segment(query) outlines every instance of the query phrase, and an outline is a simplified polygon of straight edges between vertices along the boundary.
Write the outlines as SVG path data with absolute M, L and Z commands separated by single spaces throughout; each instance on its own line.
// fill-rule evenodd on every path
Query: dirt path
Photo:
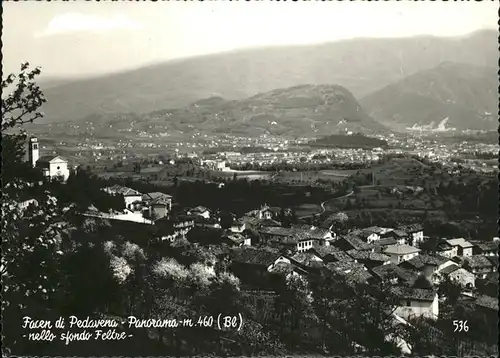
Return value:
M 322 210 L 320 212 L 313 214 L 309 214 L 298 218 L 298 219 L 302 219 L 310 217 L 312 217 L 319 214 L 319 215 L 323 214 L 326 210 L 325 206 L 324 206 L 327 202 L 345 198 L 350 196 L 353 195 L 354 192 L 352 190 L 351 192 L 347 194 L 340 197 L 333 198 L 322 202 L 320 204 Z

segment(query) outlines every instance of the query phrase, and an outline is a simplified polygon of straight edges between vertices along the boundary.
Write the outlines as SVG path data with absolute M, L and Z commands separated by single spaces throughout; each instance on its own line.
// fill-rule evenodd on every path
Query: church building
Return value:
M 28 159 L 33 168 L 39 168 L 44 176 L 51 179 L 58 179 L 66 182 L 70 174 L 68 166 L 68 161 L 62 157 L 57 155 L 39 156 L 39 143 L 36 137 L 31 137 L 29 141 L 28 155 Z

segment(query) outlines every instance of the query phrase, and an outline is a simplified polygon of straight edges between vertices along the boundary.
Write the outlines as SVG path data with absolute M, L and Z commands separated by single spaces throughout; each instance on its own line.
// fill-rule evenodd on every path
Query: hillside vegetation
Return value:
M 220 133 L 243 136 L 282 135 L 292 137 L 315 137 L 349 131 L 356 133 L 372 134 L 389 131 L 384 126 L 376 122 L 363 111 L 354 97 L 346 88 L 336 85 L 303 85 L 259 94 L 243 100 L 226 100 L 220 97 L 212 97 L 198 101 L 184 108 L 160 110 L 144 114 L 124 113 L 94 114 L 75 122 L 59 123 L 59 130 L 69 134 L 94 136 L 100 138 L 111 138 L 127 136 L 131 137 L 163 135 L 169 137 Z M 74 128 L 77 124 L 79 129 Z

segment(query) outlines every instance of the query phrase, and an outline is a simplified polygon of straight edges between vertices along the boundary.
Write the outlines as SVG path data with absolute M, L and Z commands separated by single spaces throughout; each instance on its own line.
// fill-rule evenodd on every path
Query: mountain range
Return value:
M 185 130 L 188 124 L 209 130 L 225 130 L 224 122 L 231 123 L 231 131 L 245 133 L 250 126 L 255 133 L 299 133 L 307 127 L 307 132 L 329 134 L 351 131 L 370 132 L 382 130 L 386 126 L 397 129 L 442 121 L 448 116 L 450 124 L 455 120 L 467 126 L 468 120 L 474 121 L 478 113 L 491 112 L 491 80 L 485 82 L 484 89 L 478 90 L 485 75 L 478 67 L 496 69 L 498 60 L 497 35 L 495 31 L 484 30 L 463 37 L 445 38 L 425 36 L 409 38 L 379 39 L 363 38 L 316 45 L 265 48 L 244 50 L 172 61 L 105 76 L 77 80 L 63 79 L 49 80 L 41 83 L 47 102 L 44 106 L 45 117 L 41 123 L 74 121 L 84 118 L 139 118 L 157 123 L 162 113 L 171 115 L 163 120 L 170 126 Z M 441 94 L 437 101 L 424 119 L 417 118 L 420 104 L 427 106 L 434 94 Z M 453 64 L 445 64 L 451 61 L 462 70 L 460 81 L 454 79 Z M 474 104 L 472 111 L 462 116 L 454 115 L 470 104 Z M 402 88 L 409 94 L 400 97 L 393 95 Z M 448 100 L 455 101 L 457 105 L 441 109 Z M 429 81 L 435 83 L 433 91 L 425 87 Z M 417 85 L 423 88 L 415 93 L 409 91 Z M 457 92 L 446 96 L 442 94 L 447 91 Z
M 264 135 L 295 137 L 315 137 L 322 136 L 326 133 L 359 133 L 370 134 L 385 133 L 389 131 L 386 127 L 375 121 L 364 112 L 352 93 L 342 86 L 334 85 L 303 85 L 265 92 L 242 100 L 227 100 L 221 97 L 211 97 L 197 101 L 183 108 L 163 110 L 140 114 L 134 113 L 105 113 L 89 115 L 77 121 L 66 122 L 69 128 L 76 127 L 90 129 L 93 136 L 131 135 L 136 136 L 198 136 L 206 133 L 256 137 Z

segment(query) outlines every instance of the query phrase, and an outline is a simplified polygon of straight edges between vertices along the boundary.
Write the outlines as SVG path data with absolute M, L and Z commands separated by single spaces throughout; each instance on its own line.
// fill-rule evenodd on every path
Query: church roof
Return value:
M 46 163 L 57 161 L 57 160 L 66 162 L 68 161 L 64 158 L 60 156 L 56 155 L 46 155 L 48 156 L 43 156 L 38 159 L 37 162 Z

